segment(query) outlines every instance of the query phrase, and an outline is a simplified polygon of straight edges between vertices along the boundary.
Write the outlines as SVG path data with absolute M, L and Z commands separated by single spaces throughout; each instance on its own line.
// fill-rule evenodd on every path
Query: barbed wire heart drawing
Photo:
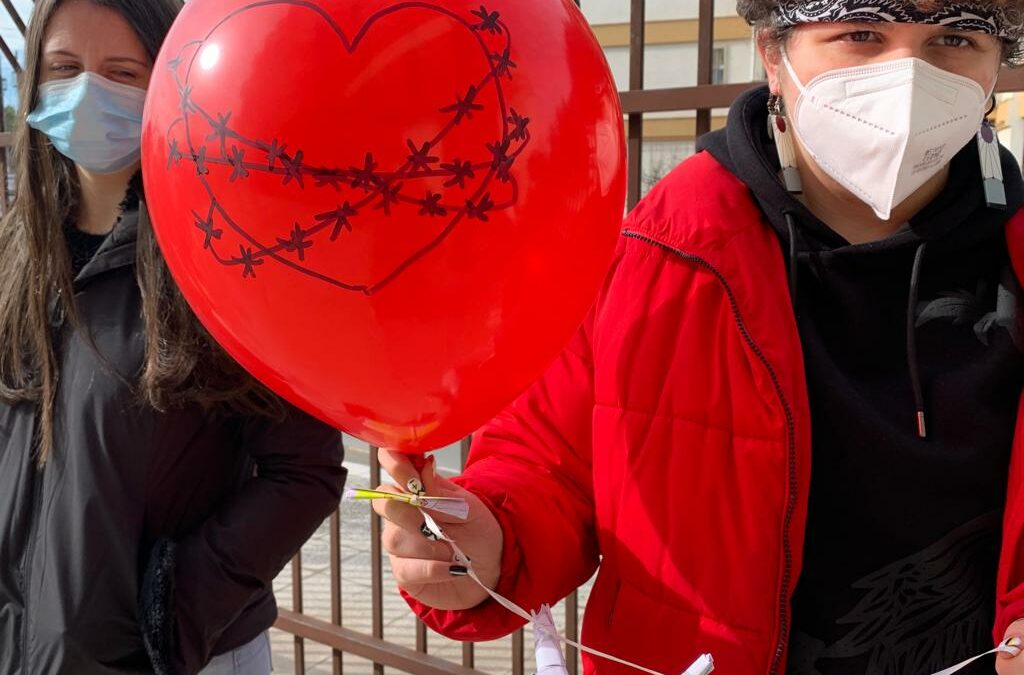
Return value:
M 531 141 L 529 114 L 508 101 L 504 85 L 517 75 L 511 30 L 500 14 L 484 5 L 468 13 L 455 12 L 436 2 L 403 2 L 381 9 L 367 18 L 351 38 L 318 3 L 299 0 L 271 0 L 249 4 L 226 15 L 205 37 L 185 43 L 167 64 L 179 98 L 180 114 L 166 129 L 166 172 L 188 172 L 202 188 L 203 201 L 188 205 L 195 231 L 195 245 L 204 248 L 211 260 L 250 281 L 274 264 L 346 291 L 376 295 L 439 246 L 460 226 L 487 226 L 495 215 L 514 206 L 521 197 L 517 175 L 521 157 Z M 217 59 L 222 47 L 215 38 L 218 30 L 246 13 L 275 7 L 311 11 L 336 37 L 340 57 L 357 54 L 370 34 L 391 16 L 410 11 L 427 12 L 450 20 L 452 30 L 464 31 L 480 51 L 477 59 L 460 69 L 461 87 L 446 104 L 415 112 L 417 136 L 398 132 L 363 140 L 363 145 L 327 157 L 321 148 L 270 132 L 264 138 L 247 132 L 238 120 L 250 112 L 244 109 L 211 109 L 197 91 L 193 80 L 198 68 Z M 345 246 L 360 227 L 394 226 L 396 236 L 413 223 L 431 234 L 400 254 L 387 271 L 372 279 L 353 279 L 350 270 L 336 268 L 322 250 Z M 274 181 L 283 190 L 295 192 L 294 206 L 282 222 L 246 222 L 230 204 L 256 179 Z M 458 155 L 445 153 L 445 142 L 462 134 L 482 141 L 459 145 L 469 150 Z M 368 100 L 352 104 L 371 106 Z

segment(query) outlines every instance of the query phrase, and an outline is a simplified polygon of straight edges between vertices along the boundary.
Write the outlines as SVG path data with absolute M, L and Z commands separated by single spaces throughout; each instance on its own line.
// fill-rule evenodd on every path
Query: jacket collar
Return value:
M 136 244 L 138 236 L 139 214 L 139 208 L 133 208 L 124 212 L 115 225 L 110 235 L 103 243 L 95 255 L 83 268 L 74 280 L 76 289 L 83 285 L 93 278 L 97 276 L 116 269 L 134 265 L 136 261 Z

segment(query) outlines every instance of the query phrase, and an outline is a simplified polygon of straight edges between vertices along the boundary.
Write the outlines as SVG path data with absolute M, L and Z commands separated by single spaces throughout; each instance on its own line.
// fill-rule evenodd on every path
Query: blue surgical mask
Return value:
M 27 118 L 28 125 L 46 135 L 58 151 L 81 167 L 97 173 L 112 173 L 128 168 L 140 159 L 143 110 L 146 94 L 145 90 L 111 81 L 92 72 L 85 72 L 75 78 L 48 82 L 39 87 L 39 104 Z

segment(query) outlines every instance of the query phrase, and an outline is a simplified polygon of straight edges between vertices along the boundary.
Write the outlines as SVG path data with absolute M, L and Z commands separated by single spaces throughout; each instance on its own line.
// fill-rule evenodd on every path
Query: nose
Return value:
M 886 55 L 886 60 L 893 60 L 905 58 L 916 58 L 924 60 L 926 57 L 924 46 L 911 44 L 897 44 L 892 47 Z

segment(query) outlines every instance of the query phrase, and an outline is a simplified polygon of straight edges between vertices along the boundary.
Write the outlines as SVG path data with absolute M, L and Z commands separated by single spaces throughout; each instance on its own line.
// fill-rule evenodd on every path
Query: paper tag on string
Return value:
M 551 610 L 548 605 L 543 605 L 539 612 L 533 613 L 533 633 L 537 670 L 535 675 L 568 675 L 568 671 L 563 650 L 560 641 L 557 637 L 558 633 Z
M 384 491 L 365 489 L 347 489 L 344 494 L 344 501 L 361 501 L 386 500 L 399 501 L 413 506 L 438 512 L 460 520 L 467 520 L 469 513 L 469 504 L 464 498 L 437 497 L 407 493 L 395 493 Z

